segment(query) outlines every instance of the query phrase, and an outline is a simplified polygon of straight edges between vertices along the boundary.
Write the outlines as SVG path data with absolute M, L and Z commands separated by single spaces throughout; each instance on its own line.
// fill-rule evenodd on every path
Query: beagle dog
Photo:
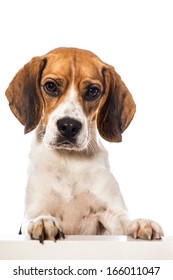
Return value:
M 24 127 L 25 134 L 35 129 L 35 136 L 31 148 L 25 206 L 25 217 L 22 226 L 22 233 L 43 243 L 44 239 L 53 240 L 69 235 L 95 235 L 99 234 L 112 235 L 128 235 L 136 238 L 149 239 L 159 239 L 163 236 L 163 232 L 159 224 L 151 220 L 145 219 L 138 219 L 131 221 L 117 182 L 110 171 L 107 152 L 99 140 L 99 134 L 104 139 L 110 142 L 121 142 L 122 134 L 130 123 L 135 113 L 135 105 L 132 96 L 123 82 L 112 66 L 103 62 L 92 52 L 75 48 L 58 48 L 42 56 L 35 57 L 20 70 L 13 79 L 6 91 L 6 96 L 9 102 L 10 109 Z

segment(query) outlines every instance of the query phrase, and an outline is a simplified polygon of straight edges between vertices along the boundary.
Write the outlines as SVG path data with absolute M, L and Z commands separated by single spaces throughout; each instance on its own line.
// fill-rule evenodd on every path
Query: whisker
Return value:
M 87 148 L 87 152 L 90 153 L 91 152 L 95 155 L 97 151 L 97 146 L 95 142 L 95 138 L 94 137 L 90 137 L 90 140 Z

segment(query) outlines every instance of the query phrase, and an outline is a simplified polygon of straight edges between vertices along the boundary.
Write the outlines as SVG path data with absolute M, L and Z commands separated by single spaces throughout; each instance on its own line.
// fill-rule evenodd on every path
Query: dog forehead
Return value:
M 71 59 L 66 57 L 60 57 L 56 55 L 52 55 L 47 57 L 46 56 L 47 60 L 46 66 L 43 72 L 43 77 L 44 75 L 53 74 L 67 77 L 71 77 L 73 72 L 73 61 L 71 57 Z
M 48 75 L 49 73 L 62 76 L 69 77 L 70 80 L 72 78 L 77 81 L 79 79 L 86 78 L 95 79 L 100 77 L 101 78 L 102 77 L 101 72 L 103 65 L 102 61 L 94 54 L 88 51 L 78 49 L 68 48 L 59 48 L 52 51 L 46 55 L 47 60 L 47 64 L 44 70 L 44 75 Z

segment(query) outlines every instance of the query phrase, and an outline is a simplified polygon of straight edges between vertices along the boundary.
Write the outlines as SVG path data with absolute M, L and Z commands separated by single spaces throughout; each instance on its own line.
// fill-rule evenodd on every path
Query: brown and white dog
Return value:
M 154 239 L 160 239 L 163 234 L 161 227 L 154 221 L 143 219 L 129 220 L 127 210 L 117 183 L 110 171 L 108 160 L 108 154 L 100 142 L 97 132 L 106 140 L 112 142 L 118 142 L 122 140 L 122 134 L 133 118 L 135 111 L 135 104 L 129 91 L 113 67 L 103 62 L 94 54 L 88 51 L 74 48 L 58 48 L 41 57 L 35 57 L 20 70 L 13 79 L 6 92 L 11 110 L 25 128 L 25 134 L 36 128 L 35 138 L 33 142 L 30 157 L 30 164 L 28 181 L 26 193 L 26 202 L 25 217 L 22 229 L 23 233 L 42 242 L 46 239 L 54 240 L 65 235 L 82 234 L 88 235 L 103 234 L 129 235 L 135 238 Z

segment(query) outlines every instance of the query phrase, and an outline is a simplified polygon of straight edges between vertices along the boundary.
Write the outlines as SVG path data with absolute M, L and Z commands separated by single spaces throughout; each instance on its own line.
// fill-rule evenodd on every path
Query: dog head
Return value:
M 48 145 L 57 149 L 84 150 L 96 135 L 96 128 L 104 139 L 111 142 L 120 142 L 122 139 L 122 134 L 131 122 L 135 112 L 135 104 L 131 95 L 127 88 L 113 67 L 103 62 L 94 54 L 88 51 L 72 48 L 58 48 L 41 57 L 35 57 L 20 70 L 13 79 L 6 91 L 6 95 L 8 99 L 11 110 L 18 119 L 25 127 L 25 134 L 36 128 L 39 141 L 43 141 Z

